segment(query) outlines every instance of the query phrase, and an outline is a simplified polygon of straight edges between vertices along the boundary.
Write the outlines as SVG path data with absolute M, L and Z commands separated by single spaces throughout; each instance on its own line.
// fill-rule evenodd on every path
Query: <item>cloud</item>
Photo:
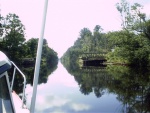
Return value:
M 50 113 L 67 113 L 61 110 L 56 110 Z
M 37 94 L 37 99 L 38 97 L 36 104 L 36 111 L 40 112 L 38 111 L 44 111 L 46 109 L 54 109 L 52 108 L 56 107 L 60 108 L 70 102 L 70 99 L 64 97 L 52 96 L 53 95 L 49 96 L 38 96 Z
M 72 105 L 71 103 L 71 108 L 75 111 L 79 112 L 80 111 L 86 111 L 92 108 L 90 106 L 85 104 L 73 103 Z

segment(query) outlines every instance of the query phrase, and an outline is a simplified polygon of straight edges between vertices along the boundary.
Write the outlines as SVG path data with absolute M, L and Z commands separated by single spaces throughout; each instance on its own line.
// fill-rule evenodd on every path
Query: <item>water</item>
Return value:
M 133 113 L 137 113 L 139 112 L 135 109 L 139 106 L 143 111 L 139 113 L 141 113 L 146 110 L 148 109 L 146 108 L 142 108 L 140 105 L 131 107 L 132 103 L 134 102 L 135 106 L 138 100 L 139 100 L 139 104 L 140 103 L 141 93 L 140 93 L 142 88 L 136 89 L 137 88 L 131 79 L 132 84 L 128 83 L 129 84 L 125 84 L 122 82 L 127 82 L 126 80 L 130 80 L 126 78 L 123 77 L 128 75 L 128 71 L 124 69 L 126 73 L 122 70 L 120 68 L 118 73 L 117 72 L 116 68 L 115 71 L 110 68 L 107 70 L 115 75 L 113 77 L 109 77 L 109 76 L 113 76 L 109 73 L 106 74 L 106 71 L 104 70 L 97 69 L 97 72 L 88 72 L 93 74 L 94 75 L 88 74 L 87 75 L 87 70 L 84 70 L 84 72 L 79 72 L 82 79 L 77 78 L 77 74 L 73 72 L 72 76 L 66 69 L 65 69 L 61 63 L 59 63 L 57 68 L 49 77 L 48 75 L 47 83 L 43 83 L 39 85 L 38 84 L 37 97 L 35 109 L 35 113 L 89 113 L 125 113 L 128 111 L 136 111 Z M 32 87 L 29 83 L 26 87 L 27 105 L 29 109 L 30 106 L 31 97 L 32 91 Z M 149 87 L 145 88 L 144 86 L 148 84 L 144 84 L 143 86 L 139 85 L 144 88 L 142 90 L 146 92 Z M 147 105 L 148 104 L 144 103 L 144 98 L 143 100 L 143 105 Z M 87 78 L 83 79 L 85 73 Z M 93 77 L 95 80 L 94 82 L 91 82 L 92 80 Z M 146 95 L 150 92 L 145 93 L 147 94 L 143 94 L 141 95 Z M 96 94 L 96 89 L 98 89 L 98 94 L 97 92 Z M 132 93 L 131 89 L 135 90 Z M 89 83 L 85 81 L 90 80 Z M 131 75 L 134 73 L 130 73 L 129 75 Z M 128 86 L 132 85 L 135 87 Z M 140 98 L 137 99 L 137 97 L 140 97 Z M 116 76 L 115 74 L 119 74 Z M 121 84 L 120 80 L 122 80 Z M 122 85 L 124 86 L 126 87 L 122 87 Z M 124 74 L 124 76 L 123 75 L 120 74 Z M 100 91 L 101 94 L 99 94 Z M 142 80 L 141 81 L 143 84 Z M 148 81 L 150 80 L 145 80 Z M 134 97 L 136 98 L 131 98 Z

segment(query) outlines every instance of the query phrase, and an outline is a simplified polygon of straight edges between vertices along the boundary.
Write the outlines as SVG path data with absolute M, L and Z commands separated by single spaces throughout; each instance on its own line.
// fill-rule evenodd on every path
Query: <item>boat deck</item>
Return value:
M 14 104 L 14 108 L 15 106 L 16 113 L 30 113 L 26 106 L 24 105 L 22 109 L 22 101 L 19 96 L 14 92 L 16 91 L 13 91 L 12 93 L 12 97 Z

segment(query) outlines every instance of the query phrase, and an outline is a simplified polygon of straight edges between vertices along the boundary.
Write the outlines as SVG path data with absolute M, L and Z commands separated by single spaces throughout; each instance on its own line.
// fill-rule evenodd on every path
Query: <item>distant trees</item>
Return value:
M 99 53 L 97 54 L 106 53 L 107 51 L 107 40 L 108 42 L 106 35 L 107 34 L 102 33 L 102 29 L 101 26 L 97 25 L 96 25 L 93 32 L 92 32 L 87 28 L 85 28 L 81 29 L 80 34 L 79 32 L 79 37 L 75 42 L 73 46 L 69 48 L 68 49 L 64 55 L 62 56 L 61 61 L 66 63 L 63 63 L 68 66 L 73 64 L 76 65 L 78 64 L 79 57 L 83 54 L 86 53 Z
M 4 52 L 9 58 L 11 60 L 18 64 L 21 64 L 25 58 L 36 58 L 36 54 L 38 42 L 38 39 L 36 38 L 32 38 L 27 41 L 26 42 L 25 35 L 25 27 L 21 22 L 16 14 L 9 14 L 4 18 L 5 17 L 1 17 L 4 21 L 5 22 L 0 24 L 3 24 L 3 31 L 1 35 L 3 36 L 3 39 L 1 43 L 0 41 L 0 50 Z M 43 47 L 42 60 L 46 62 L 47 64 L 51 62 L 56 63 L 58 60 L 57 54 L 53 49 L 49 48 L 47 42 L 45 38 L 43 42 Z
M 121 2 L 116 4 L 116 7 L 120 13 L 122 22 L 122 29 L 119 31 L 114 31 L 106 33 L 103 33 L 102 30 L 103 30 L 100 25 L 96 25 L 92 33 L 88 28 L 85 28 L 81 29 L 79 37 L 76 41 L 73 46 L 69 48 L 62 58 L 62 60 L 66 58 L 65 62 L 78 61 L 72 56 L 81 56 L 81 54 L 88 53 L 97 53 L 101 54 L 101 53 L 105 54 L 108 63 L 109 62 L 119 64 L 126 64 L 134 66 L 139 66 L 141 67 L 150 65 L 150 19 L 149 21 L 147 17 L 146 19 L 146 14 L 142 13 L 141 10 L 143 8 L 140 4 L 136 3 L 132 5 L 128 5 L 130 4 L 125 0 L 121 0 Z M 74 53 L 72 54 L 69 53 Z
M 104 33 L 101 32 L 102 30 L 101 26 L 97 25 L 96 25 L 94 29 L 93 33 L 87 28 L 85 28 L 81 29 L 80 34 L 80 36 L 74 44 L 75 49 L 76 48 L 80 48 L 80 52 L 81 51 L 84 53 L 88 53 L 93 52 L 97 53 L 96 52 L 102 51 L 103 48 L 104 50 L 105 45 L 107 40 Z

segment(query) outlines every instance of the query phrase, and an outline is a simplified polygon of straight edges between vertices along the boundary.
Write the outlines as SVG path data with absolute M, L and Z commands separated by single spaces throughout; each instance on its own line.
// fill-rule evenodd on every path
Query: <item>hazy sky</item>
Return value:
M 63 55 L 63 54 L 69 47 L 73 45 L 76 40 L 79 36 L 79 33 L 81 29 L 85 27 L 90 29 L 92 32 L 96 25 L 101 25 L 104 30 L 104 32 L 110 31 L 114 31 L 120 29 L 121 22 L 119 13 L 116 9 L 115 4 L 121 0 L 49 0 L 46 24 L 45 33 L 44 37 L 48 40 L 48 45 L 52 48 L 57 52 L 58 52 L 59 57 Z M 0 4 L 2 16 L 4 16 L 9 13 L 13 13 L 17 14 L 22 22 L 25 26 L 26 30 L 26 38 L 28 39 L 32 37 L 36 38 L 40 38 L 42 19 L 43 16 L 44 0 L 0 0 Z M 150 0 L 130 0 L 130 2 L 137 2 L 141 4 L 145 7 L 144 11 L 150 14 Z

